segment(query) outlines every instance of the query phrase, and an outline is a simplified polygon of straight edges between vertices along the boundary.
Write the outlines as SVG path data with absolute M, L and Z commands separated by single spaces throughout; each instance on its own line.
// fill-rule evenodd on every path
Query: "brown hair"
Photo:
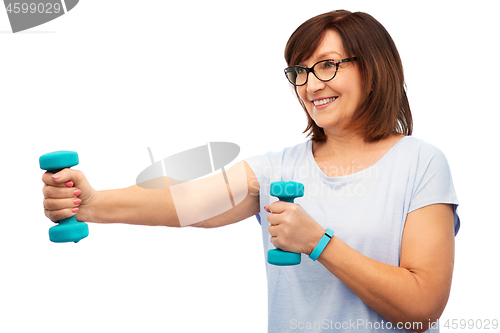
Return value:
M 363 135 L 366 141 L 374 141 L 382 139 L 393 133 L 399 133 L 410 136 L 412 132 L 412 117 L 406 93 L 402 63 L 394 42 L 384 27 L 370 15 L 362 12 L 351 12 L 343 10 L 338 10 L 319 15 L 308 20 L 297 28 L 288 41 L 285 50 L 285 58 L 288 66 L 296 65 L 310 57 L 319 45 L 326 31 L 332 29 L 338 32 L 341 38 L 347 57 L 356 57 L 363 80 L 363 102 L 353 115 L 352 119 L 346 128 L 357 131 Z M 316 124 L 307 111 L 295 87 L 295 92 L 308 118 L 308 124 L 303 133 L 309 131 L 312 140 L 316 142 L 326 141 L 325 131 Z

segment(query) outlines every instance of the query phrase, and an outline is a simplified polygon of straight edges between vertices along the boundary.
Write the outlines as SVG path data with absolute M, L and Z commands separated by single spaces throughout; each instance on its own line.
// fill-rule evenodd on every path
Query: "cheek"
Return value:
M 340 94 L 342 98 L 340 101 L 345 105 L 349 104 L 351 106 L 355 108 L 359 103 L 361 96 L 361 88 L 359 87 L 357 82 L 351 81 L 346 79 L 342 79 L 335 82 L 337 83 L 336 87 L 331 87 Z
M 297 89 L 296 91 L 298 96 L 303 103 L 306 107 L 309 112 L 310 112 L 310 104 L 307 99 L 307 92 L 305 86 L 295 88 Z
M 306 92 L 303 86 L 299 87 L 296 87 L 296 92 L 300 99 L 304 102 L 305 100 L 305 94 Z
M 362 85 L 362 81 L 360 76 L 359 75 L 355 75 L 351 80 L 349 83 L 349 93 L 352 99 L 352 102 L 358 106 L 361 104 L 362 96 L 363 96 Z

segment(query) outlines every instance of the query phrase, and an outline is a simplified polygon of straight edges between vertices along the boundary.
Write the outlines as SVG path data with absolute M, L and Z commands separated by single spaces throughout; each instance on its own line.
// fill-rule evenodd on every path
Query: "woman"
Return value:
M 288 66 L 285 73 L 307 115 L 311 140 L 279 152 L 253 157 L 239 163 L 227 171 L 228 179 L 237 178 L 237 169 L 245 168 L 246 177 L 241 188 L 232 190 L 232 196 L 245 195 L 241 203 L 221 214 L 191 225 L 199 227 L 219 227 L 240 221 L 256 214 L 261 223 L 265 251 L 276 247 L 285 251 L 303 253 L 301 265 L 287 267 L 267 265 L 269 300 L 269 332 L 309 331 L 314 332 L 333 330 L 348 332 L 426 331 L 438 320 L 448 300 L 454 263 L 454 238 L 461 224 L 455 209 L 458 204 L 446 159 L 438 149 L 420 140 L 411 137 L 412 119 L 405 91 L 402 65 L 394 43 L 384 28 L 368 14 L 335 11 L 317 16 L 302 24 L 292 35 L 286 46 L 285 55 Z M 75 215 L 79 221 L 176 226 L 183 226 L 176 212 L 170 189 L 148 190 L 135 185 L 126 189 L 96 192 L 80 171 L 65 169 L 56 174 L 43 174 L 45 215 L 53 221 Z M 270 183 L 280 180 L 301 182 L 305 187 L 305 195 L 294 203 L 281 202 L 270 196 Z M 198 191 L 208 206 L 219 203 L 224 197 Z M 201 179 L 192 183 L 195 188 L 203 183 Z M 198 200 L 187 203 L 193 207 Z

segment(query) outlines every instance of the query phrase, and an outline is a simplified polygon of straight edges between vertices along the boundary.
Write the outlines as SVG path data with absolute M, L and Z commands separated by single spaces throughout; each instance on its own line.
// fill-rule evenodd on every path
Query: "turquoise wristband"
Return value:
M 327 228 L 325 233 L 313 251 L 309 256 L 314 262 L 318 258 L 333 236 L 334 232 L 331 229 Z

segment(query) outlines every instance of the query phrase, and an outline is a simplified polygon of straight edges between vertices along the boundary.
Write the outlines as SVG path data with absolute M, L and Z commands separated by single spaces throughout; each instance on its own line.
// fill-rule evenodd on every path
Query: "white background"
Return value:
M 500 319 L 497 268 L 499 248 L 498 185 L 498 89 L 499 71 L 497 34 L 500 30 L 495 1 L 414 1 L 282 1 L 176 1 L 82 0 L 71 12 L 53 21 L 18 34 L 11 33 L 7 14 L 0 9 L 0 63 L 1 157 L 0 302 L 0 332 L 201 332 L 265 332 L 267 328 L 267 296 L 264 258 L 259 226 L 255 217 L 225 228 L 209 230 L 90 224 L 90 236 L 77 244 L 52 244 L 48 238 L 48 230 L 53 224 L 43 215 L 39 155 L 56 150 L 77 150 L 81 159 L 79 167 L 97 190 L 130 187 L 138 174 L 150 163 L 147 147 L 152 147 L 156 160 L 212 140 L 235 142 L 241 147 L 240 159 L 304 142 L 305 116 L 283 76 L 283 50 L 290 35 L 304 20 L 335 8 L 369 12 L 391 33 L 402 57 L 414 121 L 414 135 L 440 148 L 448 157 L 460 203 L 461 229 L 456 239 L 456 261 L 452 292 L 440 326 L 448 319 Z

